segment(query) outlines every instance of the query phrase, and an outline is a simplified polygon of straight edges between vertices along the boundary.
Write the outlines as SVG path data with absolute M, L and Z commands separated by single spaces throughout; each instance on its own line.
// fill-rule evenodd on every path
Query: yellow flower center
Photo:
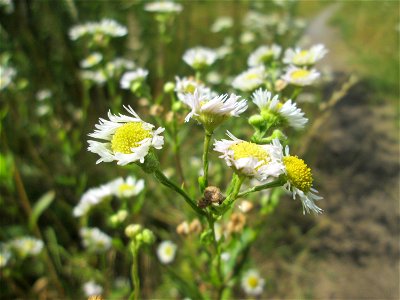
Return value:
M 166 252 L 164 253 L 168 256 L 172 256 L 173 254 L 173 247 L 169 246 L 167 246 L 164 251 Z
M 127 191 L 131 191 L 135 189 L 135 187 L 131 185 L 124 183 L 120 185 L 119 184 L 118 190 L 121 194 Z
M 294 60 L 294 61 L 298 59 L 302 59 L 306 58 L 309 54 L 309 51 L 307 50 L 303 50 L 301 51 L 297 54 L 295 55 Z
M 312 175 L 311 170 L 304 161 L 305 160 L 300 159 L 296 156 L 286 156 L 283 160 L 287 172 L 287 176 L 290 182 L 297 188 L 306 193 L 310 190 L 312 185 L 313 179 Z
M 252 73 L 248 74 L 245 76 L 245 79 L 250 80 L 257 79 L 259 78 L 258 74 Z
M 189 93 L 193 94 L 195 92 L 196 86 L 194 84 L 190 83 L 185 87 L 184 91 L 185 93 Z
M 114 153 L 118 152 L 121 153 L 128 154 L 132 153 L 131 147 L 132 148 L 140 146 L 140 142 L 146 138 L 151 138 L 151 131 L 147 130 L 143 128 L 143 124 L 140 122 L 130 122 L 132 123 L 127 123 L 117 129 L 111 141 L 111 147 Z
M 293 71 L 291 74 L 291 78 L 296 80 L 297 79 L 301 79 L 308 76 L 310 73 L 311 72 L 305 69 L 300 69 Z
M 234 159 L 237 160 L 241 158 L 252 157 L 256 158 L 260 161 L 264 161 L 263 165 L 267 163 L 269 160 L 269 156 L 267 151 L 261 146 L 257 144 L 249 142 L 241 142 L 231 146 L 230 149 L 232 149 L 234 153 Z
M 259 281 L 257 277 L 253 276 L 252 276 L 248 278 L 248 285 L 252 288 L 256 288 L 258 285 Z
M 99 56 L 92 54 L 94 55 L 90 55 L 87 59 L 88 64 L 93 65 L 97 63 L 99 58 L 97 57 Z

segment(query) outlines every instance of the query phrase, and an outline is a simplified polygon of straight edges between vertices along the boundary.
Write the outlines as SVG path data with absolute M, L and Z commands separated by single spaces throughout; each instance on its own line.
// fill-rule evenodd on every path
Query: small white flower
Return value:
M 41 240 L 28 236 L 18 238 L 14 239 L 9 242 L 10 247 L 22 258 L 24 258 L 28 256 L 37 256 L 42 251 L 44 244 Z
M 194 69 L 197 70 L 210 66 L 216 61 L 218 57 L 217 53 L 213 50 L 205 47 L 197 47 L 189 49 L 184 53 L 183 58 L 183 60 L 190 66 Z
M 161 242 L 157 249 L 157 255 L 161 263 L 165 264 L 169 264 L 170 263 L 174 260 L 176 254 L 177 246 L 171 241 L 167 241 L 169 240 Z
M 160 1 L 156 2 L 148 3 L 145 6 L 145 11 L 157 13 L 178 13 L 182 11 L 182 5 L 175 3 L 171 1 Z
M 179 100 L 183 101 L 185 97 L 185 94 L 194 94 L 195 91 L 198 90 L 198 92 L 206 97 L 210 97 L 212 96 L 212 92 L 210 88 L 206 86 L 202 83 L 196 80 L 192 77 L 187 78 L 187 77 L 180 78 L 176 76 L 175 92 L 176 92 Z
M 73 211 L 73 215 L 76 217 L 80 217 L 87 214 L 92 207 L 97 205 L 107 198 L 111 196 L 112 192 L 109 186 L 107 185 L 103 185 L 101 186 L 96 188 L 92 188 L 86 191 L 82 196 L 78 204 L 74 207 Z
M 0 269 L 6 267 L 12 255 L 7 246 L 0 245 Z
M 231 256 L 229 252 L 224 252 L 222 253 L 221 254 L 221 260 L 226 262 L 230 260 Z
M 95 66 L 101 62 L 103 58 L 102 54 L 98 52 L 95 52 L 91 54 L 83 60 L 81 61 L 80 66 L 83 68 L 90 68 L 94 66 Z
M 323 210 L 316 205 L 315 202 L 324 199 L 316 194 L 319 192 L 313 188 L 313 177 L 310 169 L 304 161 L 296 156 L 291 156 L 289 153 L 289 148 L 290 147 L 286 146 L 285 151 L 285 155 L 283 156 L 282 146 L 278 139 L 274 139 L 272 144 L 276 147 L 281 149 L 282 159 L 284 166 L 284 173 L 286 176 L 287 182 L 282 186 L 292 194 L 294 200 L 298 195 L 302 203 L 303 209 L 303 214 L 312 212 L 316 214 L 322 213 Z
M 84 24 L 80 24 L 75 26 L 70 29 L 69 34 L 71 40 L 76 40 L 87 35 L 92 36 L 97 35 L 101 35 L 113 37 L 120 37 L 125 36 L 128 32 L 126 27 L 111 19 L 104 19 L 99 22 L 89 22 Z
M 127 198 L 138 195 L 144 188 L 144 181 L 143 179 L 137 180 L 133 177 L 132 176 L 128 176 L 125 180 L 122 178 L 118 178 L 114 180 L 107 184 L 111 191 L 114 195 L 120 198 Z
M 103 289 L 102 286 L 101 286 L 94 281 L 92 280 L 88 282 L 86 282 L 83 286 L 83 290 L 85 294 L 86 297 L 94 296 L 98 296 L 102 294 L 103 293 Z
M 100 118 L 99 124 L 96 124 L 96 130 L 88 136 L 98 139 L 104 140 L 107 142 L 101 142 L 90 140 L 88 150 L 101 156 L 97 163 L 116 161 L 118 165 L 125 165 L 130 163 L 139 161 L 143 163 L 150 149 L 150 148 L 161 149 L 164 143 L 164 138 L 160 135 L 165 129 L 161 127 L 153 131 L 154 125 L 144 122 L 130 106 L 123 106 L 131 116 L 121 115 L 114 115 L 109 111 L 108 116 L 109 120 Z
M 249 70 L 243 72 L 233 79 L 232 86 L 236 89 L 246 92 L 252 91 L 261 86 L 264 82 L 266 76 L 265 72 L 265 68 L 262 66 L 257 66 L 259 67 L 255 67 L 248 69 Z
M 187 122 L 193 117 L 207 128 L 208 126 L 210 129 L 215 128 L 227 118 L 231 116 L 237 117 L 247 109 L 247 101 L 234 94 L 228 95 L 229 94 L 218 95 L 211 98 L 202 94 L 197 90 L 192 94 L 186 94 L 183 100 L 184 103 L 189 106 L 192 110 L 185 118 L 185 122 Z
M 243 276 L 241 281 L 241 285 L 246 294 L 253 296 L 256 296 L 261 294 L 263 290 L 265 283 L 265 279 L 261 278 L 258 271 L 254 269 L 251 269 L 246 272 Z
M 217 85 L 221 83 L 222 81 L 222 76 L 218 72 L 212 71 L 213 72 L 209 72 L 206 77 L 206 81 L 212 84 Z
M 43 101 L 50 98 L 52 96 L 52 92 L 51 91 L 47 89 L 45 89 L 38 91 L 36 94 L 36 100 L 41 102 L 42 101 Z
M 254 40 L 255 42 L 256 37 L 254 33 L 250 31 L 244 31 L 240 36 L 240 43 L 243 44 L 248 44 L 253 42 Z
M 283 80 L 293 85 L 300 86 L 305 86 L 313 84 L 320 76 L 320 73 L 313 69 L 298 68 L 294 66 L 289 66 L 286 73 L 281 77 Z
M 278 177 L 283 171 L 284 167 L 282 163 L 282 157 L 281 148 L 271 145 L 261 145 L 241 140 L 233 136 L 228 130 L 227 134 L 232 140 L 225 140 L 215 141 L 214 146 L 214 150 L 223 154 L 219 157 L 224 159 L 229 167 L 231 167 L 237 172 L 249 177 L 254 177 L 261 181 L 271 177 Z
M 224 58 L 228 55 L 232 54 L 233 50 L 231 46 L 227 45 L 223 45 L 215 49 L 215 51 L 219 59 L 223 59 Z
M 10 84 L 14 82 L 14 79 L 17 73 L 15 69 L 11 67 L 8 66 L 0 65 L 0 90 L 5 90 Z
M 281 53 L 282 49 L 279 45 L 274 44 L 270 46 L 261 46 L 258 48 L 252 53 L 250 55 L 248 59 L 248 64 L 250 67 L 254 67 L 262 65 L 278 59 Z
M 272 97 L 272 93 L 266 90 L 262 90 L 261 88 L 256 91 L 252 94 L 253 101 L 260 109 L 262 111 L 270 112 L 280 117 L 283 122 L 296 129 L 304 128 L 305 125 L 308 121 L 308 119 L 304 117 L 304 112 L 299 108 L 297 108 L 297 105 L 289 99 L 283 104 L 279 101 L 278 94 Z
M 138 82 L 143 82 L 146 78 L 148 75 L 148 70 L 142 69 L 143 68 L 139 68 L 134 71 L 131 71 L 124 73 L 120 81 L 120 85 L 122 89 L 130 89 L 133 83 Z
M 328 52 L 324 45 L 320 44 L 312 46 L 309 50 L 303 50 L 299 48 L 293 49 L 290 48 L 286 50 L 283 60 L 284 64 L 292 64 L 298 66 L 307 66 L 314 65 L 318 61 L 322 59 L 326 54 Z
M 82 238 L 83 246 L 89 250 L 89 251 L 99 253 L 104 252 L 111 248 L 112 242 L 111 237 L 106 234 L 99 229 L 95 227 L 93 228 L 83 228 L 80 230 L 80 234 Z
M 211 27 L 211 31 L 216 33 L 230 28 L 233 27 L 233 20 L 231 17 L 223 16 L 218 18 L 217 18 Z
M 105 72 L 99 71 L 84 70 L 80 72 L 80 74 L 82 79 L 94 83 L 98 85 L 103 85 L 107 80 L 107 78 L 104 73 Z

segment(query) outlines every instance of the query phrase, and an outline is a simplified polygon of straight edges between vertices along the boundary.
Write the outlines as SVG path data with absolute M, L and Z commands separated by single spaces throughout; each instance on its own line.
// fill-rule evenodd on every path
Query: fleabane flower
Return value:
M 289 67 L 286 72 L 281 78 L 288 83 L 297 86 L 305 86 L 313 84 L 320 76 L 320 73 L 313 69 L 310 70 L 305 68 L 298 68 L 294 66 L 289 66 Z
M 227 16 L 223 16 L 218 18 L 217 18 L 211 27 L 211 31 L 215 33 L 220 32 L 222 31 L 233 27 L 234 22 L 232 18 Z
M 232 83 L 233 88 L 246 92 L 252 91 L 261 86 L 264 82 L 266 76 L 265 72 L 265 68 L 262 66 L 257 66 L 259 67 L 254 67 L 247 70 L 235 77 Z
M 282 49 L 279 45 L 274 44 L 270 46 L 261 46 L 258 48 L 252 53 L 250 55 L 248 59 L 248 64 L 250 67 L 254 67 L 262 65 L 269 63 L 274 60 L 278 59 L 281 53 Z
M 96 130 L 88 136 L 98 139 L 104 140 L 107 142 L 101 142 L 93 140 L 88 141 L 89 145 L 88 150 L 101 156 L 95 163 L 117 161 L 117 165 L 125 165 L 134 162 L 138 162 L 143 163 L 151 148 L 161 149 L 164 143 L 164 138 L 160 135 L 165 129 L 161 127 L 153 131 L 154 125 L 144 122 L 130 106 L 124 106 L 125 110 L 132 116 L 122 115 L 114 115 L 109 111 L 108 116 L 109 120 L 100 118 L 99 124 L 96 124 Z
M 326 54 L 328 52 L 324 45 L 319 44 L 313 46 L 307 50 L 303 50 L 299 48 L 293 49 L 290 48 L 286 50 L 283 60 L 284 64 L 291 64 L 302 67 L 303 66 L 309 66 L 313 65 L 318 61 L 322 59 Z
M 103 293 L 103 289 L 102 286 L 101 286 L 94 281 L 92 280 L 87 282 L 83 285 L 83 290 L 86 296 L 88 297 L 93 296 L 97 296 L 102 294 Z
M 144 188 L 144 180 L 142 179 L 138 180 L 137 181 L 135 177 L 129 176 L 125 179 L 122 178 L 118 178 L 114 180 L 107 184 L 111 191 L 114 195 L 120 198 L 127 198 L 138 195 Z
M 318 191 L 313 188 L 313 178 L 311 170 L 305 162 L 301 159 L 296 156 L 291 156 L 289 153 L 289 148 L 290 147 L 286 146 L 284 156 L 282 157 L 282 161 L 284 165 L 284 172 L 286 179 L 286 183 L 282 186 L 292 194 L 294 200 L 298 196 L 302 202 L 303 210 L 303 214 L 312 212 L 316 214 L 322 213 L 324 211 L 316 205 L 315 202 L 322 199 L 322 197 L 317 195 Z M 277 138 L 273 140 L 273 145 L 278 148 L 281 148 L 280 154 L 281 152 L 283 156 L 282 146 Z
M 199 122 L 208 130 L 212 131 L 226 119 L 231 116 L 237 117 L 247 109 L 247 101 L 234 94 L 227 95 L 229 94 L 218 95 L 210 98 L 209 95 L 200 93 L 200 90 L 196 89 L 193 94 L 186 94 L 184 97 L 183 102 L 193 110 L 186 116 L 185 121 L 188 122 L 192 118 L 196 119 Z
M 124 73 L 120 81 L 120 85 L 122 89 L 131 89 L 132 85 L 135 83 L 140 83 L 144 81 L 148 75 L 148 70 L 142 69 L 143 68 L 139 68 L 134 71 L 129 71 Z
M 233 136 L 228 130 L 227 134 L 232 140 L 227 140 L 223 139 L 214 143 L 214 151 L 219 152 L 223 155 L 219 157 L 224 159 L 229 167 L 233 168 L 235 172 L 250 177 L 254 177 L 260 181 L 266 180 L 271 177 L 278 177 L 283 172 L 284 168 L 281 160 L 282 158 L 282 148 L 270 144 L 262 145 L 241 140 Z
M 83 228 L 80 230 L 80 234 L 82 238 L 84 247 L 88 249 L 89 251 L 99 253 L 104 252 L 111 248 L 112 242 L 112 240 L 110 236 L 103 232 L 99 229 L 95 227 L 93 228 Z
M 106 199 L 112 195 L 112 191 L 108 185 L 101 185 L 101 186 L 89 189 L 82 196 L 78 204 L 74 207 L 73 211 L 73 215 L 76 217 L 80 217 L 85 215 L 89 212 L 91 208 L 101 203 Z
M 296 129 L 304 128 L 305 125 L 308 121 L 308 119 L 304 117 L 304 112 L 299 108 L 297 108 L 297 105 L 289 99 L 284 104 L 279 101 L 278 95 L 272 96 L 272 93 L 266 90 L 260 88 L 252 94 L 253 101 L 259 108 L 261 111 L 261 115 L 266 117 L 270 114 L 276 117 L 278 122 L 284 125 L 288 125 Z
M 83 68 L 90 68 L 96 65 L 101 62 L 103 58 L 102 54 L 98 52 L 95 52 L 91 54 L 83 60 L 81 61 L 80 66 Z
M 176 254 L 177 246 L 177 245 L 172 242 L 173 241 L 168 241 L 165 241 L 161 242 L 157 249 L 157 255 L 161 263 L 165 264 L 169 264 L 170 263 L 174 260 Z
M 189 49 L 184 53 L 183 58 L 183 60 L 190 66 L 194 69 L 196 70 L 200 70 L 212 65 L 217 59 L 218 57 L 217 53 L 213 50 L 209 48 L 203 47 L 197 47 Z
M 156 2 L 148 3 L 144 6 L 145 11 L 157 13 L 178 13 L 182 11 L 182 5 L 175 3 L 171 1 L 158 1 Z
M 12 250 L 13 250 L 17 253 L 19 257 L 24 258 L 30 256 L 36 256 L 40 254 L 42 250 L 44 245 L 43 241 L 29 236 L 25 236 L 17 238 L 16 238 L 9 242 L 9 244 Z
M 246 294 L 253 296 L 256 296 L 261 294 L 263 290 L 265 284 L 265 280 L 264 279 L 260 277 L 260 275 L 258 271 L 254 269 L 251 269 L 246 272 L 243 276 L 241 280 L 241 285 Z
M 175 92 L 176 92 L 179 100 L 183 101 L 185 97 L 185 94 L 194 94 L 195 90 L 197 89 L 199 93 L 205 96 L 210 96 L 214 95 L 210 88 L 206 86 L 201 82 L 192 77 L 186 77 L 180 78 L 176 76 Z

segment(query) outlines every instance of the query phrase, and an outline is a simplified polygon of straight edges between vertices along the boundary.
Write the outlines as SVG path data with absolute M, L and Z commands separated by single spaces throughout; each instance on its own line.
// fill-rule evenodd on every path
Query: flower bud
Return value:
M 153 244 L 155 240 L 155 236 L 153 232 L 150 230 L 146 228 L 147 229 L 144 229 L 141 235 L 142 235 L 142 239 L 144 243 L 149 245 Z
M 204 194 L 204 199 L 208 202 L 214 204 L 220 204 L 223 202 L 224 198 L 219 188 L 214 186 L 209 186 L 205 189 Z
M 190 223 L 189 228 L 190 233 L 193 233 L 198 234 L 202 231 L 202 227 L 200 222 L 197 218 L 195 219 Z
M 176 85 L 172 82 L 167 82 L 166 84 L 165 82 L 164 88 L 164 92 L 166 93 L 170 93 L 174 92 L 175 86 Z
M 261 115 L 257 114 L 250 117 L 248 123 L 249 121 L 249 124 L 256 128 L 264 127 L 265 125 L 265 120 Z
M 130 238 L 132 239 L 142 230 L 142 226 L 139 224 L 129 224 L 125 229 L 125 235 Z
M 160 116 L 161 114 L 164 110 L 163 106 L 156 104 L 155 104 L 150 107 L 150 111 L 149 112 L 151 116 Z
M 185 221 L 181 223 L 177 226 L 176 231 L 179 235 L 185 235 L 189 234 L 189 225 L 187 221 Z

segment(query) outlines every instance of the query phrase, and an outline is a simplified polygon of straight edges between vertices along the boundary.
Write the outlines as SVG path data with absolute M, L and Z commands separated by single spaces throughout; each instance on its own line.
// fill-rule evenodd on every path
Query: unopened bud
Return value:
M 130 238 L 132 239 L 133 238 L 142 230 L 142 226 L 139 224 L 129 224 L 125 229 L 125 235 Z
M 195 219 L 190 223 L 189 228 L 190 233 L 193 233 L 198 234 L 202 231 L 202 227 L 200 221 L 197 219 Z
M 144 229 L 142 233 L 142 238 L 143 242 L 149 245 L 154 243 L 155 239 L 155 235 L 154 234 L 151 230 L 147 229 Z
M 174 92 L 175 86 L 176 85 L 172 82 L 167 82 L 166 84 L 165 82 L 164 88 L 164 92 L 166 93 L 170 93 Z
M 155 104 L 150 107 L 150 111 L 149 112 L 151 116 L 160 116 L 161 114 L 164 110 L 163 106 L 156 104 Z
M 251 126 L 258 128 L 263 127 L 265 125 L 265 121 L 262 115 L 257 114 L 252 116 L 251 116 L 248 121 Z
M 235 232 L 237 233 L 242 231 L 244 226 L 246 222 L 246 218 L 244 214 L 240 213 L 233 213 L 230 218 L 229 223 L 228 221 L 227 228 L 228 232 L 232 233 Z
M 181 223 L 177 226 L 176 231 L 179 235 L 185 235 L 189 234 L 189 225 L 187 221 L 185 221 Z
M 287 85 L 287 82 L 281 79 L 278 79 L 275 83 L 275 90 L 278 92 L 282 91 Z
M 253 203 L 249 201 L 244 200 L 238 205 L 238 209 L 239 208 L 241 212 L 246 213 L 252 210 L 253 206 Z

